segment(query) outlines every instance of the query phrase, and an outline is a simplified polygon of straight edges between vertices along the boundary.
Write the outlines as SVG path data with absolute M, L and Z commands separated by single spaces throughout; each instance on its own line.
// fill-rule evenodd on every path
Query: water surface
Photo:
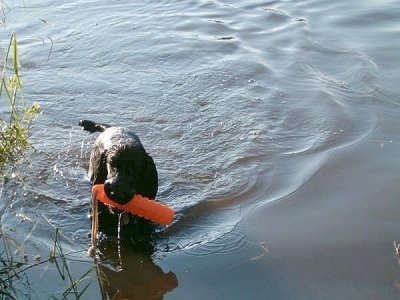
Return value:
M 32 256 L 46 251 L 52 244 L 53 228 L 60 228 L 69 251 L 78 251 L 76 261 L 91 262 L 84 252 L 89 242 L 88 236 L 89 222 L 87 218 L 90 186 L 86 178 L 87 161 L 95 136 L 81 131 L 77 124 L 81 118 L 129 127 L 137 133 L 157 164 L 160 180 L 158 199 L 174 207 L 178 216 L 171 226 L 162 230 L 152 260 L 141 269 L 130 268 L 137 260 L 137 254 L 128 251 L 125 255 L 126 276 L 137 276 L 147 270 L 156 277 L 166 279 L 159 287 L 172 299 L 187 299 L 190 290 L 192 298 L 240 298 L 235 289 L 250 291 L 254 298 L 264 298 L 264 292 L 277 298 L 291 298 L 298 291 L 308 299 L 326 296 L 315 292 L 323 283 L 335 290 L 334 282 L 318 283 L 319 270 L 310 271 L 313 286 L 301 285 L 305 268 L 299 268 L 295 277 L 287 267 L 286 257 L 265 252 L 264 243 L 292 240 L 292 236 L 281 229 L 299 215 L 311 220 L 315 212 L 322 215 L 311 225 L 322 230 L 315 240 L 322 241 L 326 234 L 322 225 L 329 214 L 334 216 L 329 224 L 336 223 L 342 210 L 327 209 L 325 200 L 303 209 L 296 195 L 315 185 L 326 187 L 319 193 L 331 195 L 334 208 L 354 206 L 334 200 L 348 197 L 347 189 L 330 189 L 337 175 L 356 187 L 353 192 L 366 189 L 353 183 L 356 177 L 368 178 L 375 168 L 362 168 L 357 175 L 349 175 L 355 167 L 375 159 L 378 168 L 382 159 L 368 157 L 362 145 L 368 141 L 376 146 L 398 138 L 385 121 L 398 107 L 396 83 L 399 73 L 397 36 L 399 29 L 398 15 L 400 8 L 396 2 L 295 1 L 141 1 L 101 1 L 49 1 L 13 2 L 5 12 L 5 22 L 0 32 L 3 37 L 15 29 L 19 41 L 24 87 L 27 99 L 40 102 L 43 110 L 31 135 L 35 150 L 17 175 L 23 178 L 2 188 L 2 227 L 24 244 Z M 368 291 L 374 289 L 390 298 L 398 295 L 395 286 L 382 275 L 361 294 L 368 299 Z M 308 227 L 298 226 L 298 242 L 305 253 L 312 250 L 313 241 L 307 241 Z M 341 162 L 340 152 L 352 153 L 352 148 L 363 157 L 356 165 Z M 255 278 L 251 285 L 243 281 L 232 288 L 238 264 L 246 276 Z M 276 220 L 270 216 L 275 206 L 295 202 L 297 210 L 281 210 Z M 93 281 L 87 297 L 100 297 L 94 273 Z M 344 298 L 357 296 L 357 289 L 340 289 Z M 219 282 L 215 291 L 205 291 L 210 280 Z M 42 278 L 51 278 L 55 271 L 50 268 L 41 273 Z M 321 171 L 333 174 L 314 184 Z M 359 277 L 348 278 L 345 285 L 358 284 Z M 133 289 L 126 289 L 125 297 L 134 297 Z M 312 261 L 298 259 L 304 266 L 312 266 Z M 169 271 L 173 272 L 179 285 L 175 286 Z M 393 267 L 389 273 L 396 272 L 396 262 L 391 256 Z M 337 161 L 341 168 L 327 168 Z M 7 39 L 2 39 L 0 50 L 6 46 Z M 334 250 L 337 241 L 325 246 Z M 368 226 L 371 218 L 360 220 Z M 118 273 L 111 273 L 110 278 L 119 277 Z M 43 284 L 34 281 L 38 290 Z M 353 162 L 351 154 L 345 161 Z M 389 151 L 385 158 L 395 154 Z

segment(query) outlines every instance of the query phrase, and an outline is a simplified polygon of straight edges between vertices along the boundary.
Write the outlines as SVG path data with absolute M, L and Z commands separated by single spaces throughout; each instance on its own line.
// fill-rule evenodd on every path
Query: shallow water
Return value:
M 269 282 L 265 292 L 277 298 L 291 298 L 295 293 L 308 299 L 327 296 L 314 291 L 324 284 L 329 292 L 335 289 L 335 283 L 318 283 L 319 269 L 309 277 L 313 287 L 301 284 L 305 268 L 297 268 L 298 278 L 287 267 L 286 257 L 267 253 L 263 243 L 293 240 L 283 228 L 298 215 L 311 220 L 316 212 L 323 216 L 312 224 L 322 232 L 315 239 L 321 242 L 325 236 L 323 222 L 333 213 L 332 225 L 343 211 L 328 208 L 321 199 L 307 209 L 283 210 L 276 221 L 270 215 L 276 205 L 294 202 L 313 184 L 327 187 L 320 193 L 330 193 L 333 200 L 347 197 L 349 190 L 343 189 L 328 190 L 335 179 L 335 168 L 316 184 L 314 179 L 336 161 L 341 165 L 339 182 L 345 176 L 355 192 L 367 189 L 353 181 L 368 178 L 375 168 L 361 169 L 357 175 L 349 176 L 355 168 L 351 163 L 356 157 L 367 157 L 358 164 L 376 160 L 377 168 L 387 161 L 381 157 L 370 157 L 364 144 L 383 145 L 397 140 L 395 124 L 385 125 L 398 110 L 397 80 L 399 72 L 397 35 L 400 27 L 397 17 L 400 7 L 396 2 L 360 1 L 250 1 L 243 2 L 219 1 L 143 1 L 139 3 L 100 0 L 69 3 L 50 1 L 13 2 L 5 12 L 5 22 L 0 32 L 3 37 L 15 29 L 19 41 L 24 87 L 27 100 L 39 102 L 44 110 L 34 126 L 32 141 L 36 150 L 17 174 L 20 179 L 2 188 L 2 228 L 24 245 L 31 256 L 44 252 L 53 245 L 52 235 L 56 226 L 62 232 L 68 251 L 78 251 L 76 261 L 83 261 L 90 267 L 90 260 L 85 253 L 88 243 L 89 222 L 87 218 L 90 186 L 86 178 L 87 161 L 94 136 L 81 131 L 76 123 L 82 118 L 131 127 L 141 138 L 142 142 L 157 164 L 160 180 L 158 199 L 174 207 L 177 213 L 175 222 L 161 232 L 163 238 L 158 240 L 153 260 L 140 269 L 126 267 L 126 273 L 107 274 L 117 286 L 118 276 L 134 277 L 146 271 L 158 278 L 163 293 L 173 299 L 185 299 L 193 290 L 192 298 L 241 298 L 235 289 L 254 290 L 253 297 L 263 298 L 262 278 Z M 396 288 L 382 275 L 369 289 L 379 290 L 389 298 L 397 296 Z M 255 278 L 252 284 L 239 283 L 232 289 L 236 272 L 227 271 L 242 269 L 246 276 Z M 299 242 L 305 254 L 314 248 L 303 245 L 308 228 L 296 225 Z M 64 287 L 54 279 L 55 289 L 45 288 L 34 280 L 37 297 Z M 96 277 L 93 273 L 92 283 L 87 298 L 99 297 Z M 128 251 L 124 264 L 130 266 L 143 259 Z M 41 271 L 41 277 L 51 281 L 55 271 L 50 267 Z M 342 289 L 343 298 L 358 296 L 356 289 Z M 205 291 L 211 279 L 220 283 L 214 291 Z M 357 153 L 342 159 L 348 163 L 341 163 L 341 153 L 352 153 L 357 148 Z M 120 295 L 135 298 L 133 288 Z M 353 206 L 338 201 L 334 208 Z M 361 220 L 367 228 L 372 220 L 367 217 Z M 391 256 L 393 267 L 388 273 L 396 272 L 396 261 Z M 344 283 L 357 286 L 358 277 Z M 307 257 L 298 264 L 312 265 Z M 0 49 L 4 49 L 7 39 L 0 41 Z M 395 154 L 394 150 L 385 154 L 387 159 Z M 169 270 L 180 284 L 176 287 Z M 79 274 L 83 264 L 76 263 Z M 334 241 L 325 247 L 336 247 Z

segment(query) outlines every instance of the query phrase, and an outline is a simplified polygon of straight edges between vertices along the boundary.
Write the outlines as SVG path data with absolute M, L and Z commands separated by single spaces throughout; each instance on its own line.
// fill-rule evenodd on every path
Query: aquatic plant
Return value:
M 0 299 L 31 299 L 31 292 L 29 280 L 27 273 L 28 270 L 44 264 L 54 264 L 59 275 L 62 280 L 67 283 L 66 289 L 58 295 L 54 294 L 48 298 L 59 299 L 59 295 L 63 299 L 81 299 L 83 294 L 89 286 L 91 282 L 85 283 L 89 279 L 88 275 L 95 269 L 95 264 L 79 277 L 76 280 L 72 275 L 67 258 L 69 254 L 73 254 L 77 252 L 69 253 L 65 253 L 62 246 L 59 230 L 55 229 L 54 243 L 53 247 L 49 252 L 49 258 L 43 261 L 40 257 L 36 257 L 34 263 L 28 263 L 27 259 L 28 255 L 20 244 L 9 236 L 3 233 L 0 228 L 0 240 L 3 244 L 0 249 L 4 249 L 0 253 Z M 18 259 L 13 253 L 19 253 Z
M 0 241 L 3 243 L 0 246 L 1 251 L 0 254 L 0 299 L 21 299 L 24 294 L 19 292 L 14 286 L 14 283 L 17 278 L 21 282 L 23 282 L 23 278 L 19 275 L 19 270 L 25 263 L 24 255 L 23 253 L 19 259 L 13 255 L 13 249 L 19 249 L 20 247 L 16 241 L 10 237 L 4 234 L 0 228 Z M 24 290 L 29 291 L 29 288 Z
M 89 286 L 90 282 L 85 285 L 79 290 L 79 285 L 84 282 L 87 277 L 94 269 L 95 265 L 90 268 L 82 275 L 78 278 L 74 279 L 68 266 L 68 263 L 59 238 L 59 232 L 57 228 L 56 230 L 53 248 L 50 253 L 50 257 L 49 261 L 55 264 L 57 269 L 60 276 L 64 281 L 68 281 L 69 285 L 62 295 L 63 299 L 65 299 L 70 295 L 76 299 L 80 299 Z M 53 299 L 57 299 L 55 295 Z
M 25 150 L 31 146 L 28 140 L 30 129 L 35 119 L 40 111 L 40 107 L 38 103 L 34 103 L 30 106 L 26 104 L 22 88 L 22 81 L 20 73 L 20 67 L 18 55 L 18 49 L 16 35 L 13 31 L 11 36 L 5 56 L 0 79 L 0 103 L 8 103 L 9 108 L 6 115 L 0 115 L 0 171 L 2 171 L 7 162 L 13 163 L 19 159 Z
M 7 49 L 4 55 L 4 61 L 0 79 L 0 103 L 2 104 L 0 114 L 0 174 L 4 175 L 6 167 L 13 164 L 23 156 L 24 151 L 32 146 L 28 140 L 31 127 L 35 119 L 40 112 L 40 107 L 37 102 L 27 106 L 22 88 L 22 80 L 20 72 L 20 67 L 16 34 L 12 32 Z M 67 288 L 61 294 L 62 299 L 71 298 L 80 299 L 90 284 L 85 284 L 85 280 L 94 267 L 90 268 L 83 275 L 76 279 L 73 278 L 67 259 L 69 253 L 64 253 L 61 243 L 58 229 L 55 229 L 54 246 L 49 252 L 49 259 L 43 260 L 39 257 L 35 258 L 33 263 L 27 260 L 28 256 L 24 249 L 15 239 L 3 232 L 0 224 L 0 299 L 31 299 L 31 288 L 27 271 L 42 264 L 53 264 L 56 268 L 61 279 L 67 283 Z M 52 299 L 60 298 L 53 294 Z M 0 6 L 4 3 L 0 0 Z M 4 181 L 8 178 L 4 176 Z

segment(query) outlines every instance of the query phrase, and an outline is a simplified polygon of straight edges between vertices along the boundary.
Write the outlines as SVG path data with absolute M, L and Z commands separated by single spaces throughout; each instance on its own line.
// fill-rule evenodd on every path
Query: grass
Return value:
M 0 172 L 3 172 L 7 163 L 15 163 L 22 155 L 25 150 L 31 146 L 28 140 L 30 129 L 35 119 L 40 111 L 39 103 L 35 103 L 30 106 L 26 104 L 24 95 L 22 89 L 22 81 L 20 73 L 20 67 L 18 55 L 18 48 L 16 34 L 13 32 L 11 36 L 5 56 L 1 74 L 0 91 L 0 104 L 7 103 L 9 110 L 4 116 L 0 116 Z
M 79 289 L 79 285 L 84 282 L 87 277 L 92 271 L 94 267 L 91 268 L 78 278 L 74 279 L 68 266 L 68 263 L 66 259 L 66 255 L 64 254 L 62 246 L 60 242 L 58 229 L 56 229 L 56 235 L 54 241 L 54 246 L 50 254 L 50 262 L 54 262 L 57 268 L 58 272 L 60 276 L 64 281 L 68 281 L 69 287 L 64 291 L 62 295 L 63 299 L 70 295 L 76 298 L 76 299 L 80 299 L 89 286 L 90 282 L 83 286 L 83 288 Z
M 77 252 L 69 253 L 64 253 L 58 228 L 55 232 L 53 248 L 49 252 L 49 258 L 43 261 L 38 259 L 36 263 L 28 263 L 26 258 L 27 256 L 23 248 L 14 240 L 0 231 L 1 240 L 3 243 L 3 250 L 0 254 L 0 299 L 31 299 L 31 290 L 27 271 L 44 264 L 54 264 L 61 280 L 67 283 L 66 289 L 62 292 L 49 296 L 50 299 L 80 299 L 91 283 L 87 281 L 91 272 L 95 269 L 95 264 L 79 277 L 75 279 L 72 274 L 67 256 Z M 14 253 L 20 253 L 20 258 L 16 259 Z
M 0 102 L 2 110 L 0 114 L 0 175 L 3 175 L 4 180 L 8 180 L 6 174 L 6 170 L 20 159 L 26 150 L 31 147 L 28 139 L 31 127 L 40 111 L 40 104 L 27 105 L 22 88 L 22 82 L 16 34 L 12 31 L 4 57 L 3 67 L 0 76 Z M 58 229 L 55 230 L 54 243 L 53 247 L 49 252 L 49 259 L 43 260 L 39 257 L 32 263 L 28 263 L 27 258 L 28 256 L 22 246 L 14 239 L 3 232 L 0 224 L 0 299 L 31 299 L 31 289 L 27 271 L 40 265 L 47 264 L 55 266 L 60 279 L 66 283 L 67 287 L 63 292 L 50 296 L 51 299 L 80 299 L 90 284 L 85 282 L 94 266 L 75 280 L 72 275 L 67 257 L 69 253 L 64 253 L 62 246 Z M 3 8 L 3 2 L 0 0 L 0 15 Z
M 1 240 L 3 244 L 2 251 L 0 254 L 0 299 L 20 299 L 18 292 L 14 287 L 14 283 L 16 278 L 21 279 L 18 272 L 19 268 L 23 266 L 25 263 L 24 259 L 20 260 L 16 259 L 13 253 L 12 248 L 16 247 L 19 248 L 16 241 L 0 232 Z

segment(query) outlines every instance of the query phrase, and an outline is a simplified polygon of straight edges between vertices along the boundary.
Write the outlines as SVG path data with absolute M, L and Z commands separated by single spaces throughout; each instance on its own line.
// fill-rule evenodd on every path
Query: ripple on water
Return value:
M 223 232 L 219 233 L 217 228 L 213 232 L 215 236 L 210 236 L 208 240 L 196 241 L 189 244 L 183 246 L 182 249 L 184 252 L 191 255 L 200 256 L 210 255 L 218 253 L 219 254 L 227 254 L 238 251 L 246 246 L 247 242 L 244 235 L 237 231 Z
M 238 223 L 258 208 L 291 193 L 303 185 L 323 164 L 327 153 L 358 141 L 373 131 L 376 121 L 373 106 L 376 83 L 380 71 L 371 57 L 343 45 L 325 43 L 303 15 L 292 14 L 278 1 L 227 4 L 209 1 L 191 1 L 189 5 L 181 1 L 141 3 L 133 2 L 117 4 L 101 1 L 59 5 L 47 3 L 51 7 L 44 10 L 47 23 L 36 22 L 33 32 L 24 24 L 24 34 L 50 36 L 55 43 L 51 55 L 35 50 L 38 42 L 32 38 L 21 44 L 30 66 L 27 76 L 27 95 L 44 102 L 44 113 L 38 120 L 33 138 L 37 152 L 32 156 L 33 162 L 27 169 L 29 202 L 37 198 L 43 203 L 39 211 L 35 205 L 27 206 L 26 217 L 43 214 L 66 232 L 85 244 L 87 239 L 83 232 L 88 220 L 82 215 L 88 205 L 89 185 L 85 178 L 88 156 L 93 138 L 74 126 L 80 118 L 92 118 L 101 122 L 128 126 L 136 131 L 157 165 L 160 178 L 159 199 L 176 208 L 178 218 L 171 226 L 161 231 L 170 247 L 197 255 L 232 251 L 243 246 L 245 240 L 235 229 Z M 44 8 L 36 3 L 33 16 Z M 13 208 L 22 207 L 22 201 Z

